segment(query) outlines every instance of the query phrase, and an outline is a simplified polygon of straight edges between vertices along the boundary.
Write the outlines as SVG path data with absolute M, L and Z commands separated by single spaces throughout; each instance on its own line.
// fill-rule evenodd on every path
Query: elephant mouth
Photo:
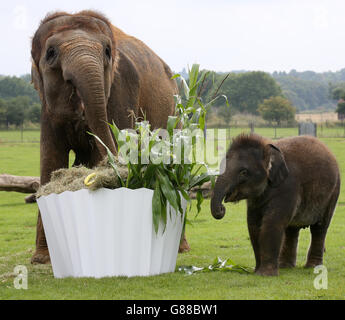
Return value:
M 82 118 L 85 119 L 85 106 L 80 94 L 78 90 L 76 88 L 76 95 L 77 95 L 79 99 L 79 103 L 77 105 L 77 111 L 80 115 L 81 113 Z
M 80 117 L 83 119 L 85 118 L 85 106 L 83 100 L 79 91 L 72 83 L 70 83 L 71 87 L 71 93 L 69 99 L 69 103 L 72 107 L 74 112 Z
M 226 193 L 224 200 L 225 203 L 233 202 L 237 202 L 243 199 L 239 191 L 237 190 L 233 190 L 235 191 L 230 191 Z

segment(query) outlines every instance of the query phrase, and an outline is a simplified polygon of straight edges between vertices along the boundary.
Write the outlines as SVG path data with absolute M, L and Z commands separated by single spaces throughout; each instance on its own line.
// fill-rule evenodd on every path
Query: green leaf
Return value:
M 159 226 L 161 219 L 162 204 L 161 203 L 161 194 L 160 196 L 161 191 L 160 188 L 159 183 L 160 182 L 156 181 L 156 185 L 154 191 L 152 199 L 152 206 L 153 222 L 155 233 L 157 234 L 159 227 Z
M 176 199 L 178 207 L 178 211 L 181 213 L 182 216 L 183 212 L 182 204 L 181 200 L 181 196 L 178 190 L 176 189 L 175 188 Z M 176 214 L 178 213 L 176 210 Z
M 181 77 L 181 75 L 180 74 L 176 74 L 172 76 L 171 79 L 171 80 L 175 79 L 179 77 Z
M 99 137 L 94 134 L 90 132 L 86 132 L 97 139 L 105 148 L 106 149 L 109 163 L 115 172 L 119 180 L 122 187 L 126 186 L 125 185 L 124 181 L 122 180 L 121 176 L 118 171 L 117 168 L 115 160 L 115 157 L 110 150 L 103 142 Z
M 167 221 L 167 212 L 168 208 L 170 211 L 170 207 L 167 208 L 167 202 L 165 198 L 163 196 L 162 192 L 160 193 L 161 209 L 161 220 L 163 224 L 163 233 L 165 232 Z
M 149 151 L 151 151 L 152 148 L 155 144 L 160 143 L 161 140 L 158 138 L 159 132 L 160 134 L 160 129 L 156 129 L 150 137 L 149 147 Z
M 108 124 L 110 127 L 112 131 L 115 138 L 117 144 L 119 144 L 119 137 L 120 131 L 116 125 L 114 121 L 113 120 L 112 124 L 108 123 Z
M 204 183 L 210 180 L 210 177 L 208 173 L 203 173 L 203 174 L 196 176 L 191 179 L 190 186 L 188 187 L 192 188 L 199 185 L 200 186 Z
M 179 118 L 175 116 L 169 116 L 168 119 L 167 126 L 167 130 L 171 137 L 173 134 L 173 130 L 176 129 L 177 123 L 178 125 Z
M 194 64 L 193 63 L 192 68 L 189 72 L 189 88 L 193 88 L 197 82 L 199 71 L 200 64 Z
M 143 181 L 143 186 L 147 188 L 153 189 L 152 185 L 153 184 L 151 183 L 156 181 L 155 176 L 156 178 L 156 171 L 158 167 L 159 166 L 154 164 L 150 164 L 145 167 L 145 169 L 144 174 L 142 179 Z
M 213 99 L 210 101 L 204 106 L 205 108 L 206 109 L 212 105 L 215 101 L 221 97 L 223 97 L 225 100 L 227 106 L 230 107 L 229 105 L 228 98 L 224 95 L 220 95 L 218 96 L 217 96 Z
M 165 197 L 168 201 L 171 206 L 178 212 L 179 210 L 176 197 L 175 189 L 174 187 L 166 175 L 163 174 L 159 171 L 157 171 L 158 175 L 157 174 L 158 178 L 162 192 Z
M 178 188 L 178 189 L 181 193 L 185 200 L 190 201 L 190 197 L 188 193 L 189 192 L 187 192 L 181 187 Z
M 197 213 L 196 217 L 197 217 L 201 210 L 201 204 L 203 203 L 204 199 L 202 193 L 201 189 L 200 191 L 199 189 L 196 194 L 197 204 Z
M 178 267 L 177 271 L 180 272 L 187 273 L 185 274 L 191 275 L 196 273 L 207 272 L 237 272 L 247 274 L 253 272 L 253 269 L 248 267 L 243 266 L 238 264 L 235 264 L 230 258 L 223 260 L 218 257 L 214 260 L 212 264 L 206 267 L 186 266 L 182 266 Z
M 213 190 L 215 186 L 215 184 L 216 176 L 214 175 L 210 175 L 211 187 Z
M 189 93 L 190 91 L 188 85 L 183 77 L 181 77 L 181 79 L 183 86 L 185 96 L 188 101 L 189 99 Z

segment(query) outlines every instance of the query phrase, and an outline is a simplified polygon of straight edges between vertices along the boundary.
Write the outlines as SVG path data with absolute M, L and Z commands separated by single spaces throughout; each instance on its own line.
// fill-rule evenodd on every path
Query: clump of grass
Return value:
M 51 180 L 48 184 L 41 186 L 37 192 L 36 197 L 45 196 L 54 193 L 59 194 L 65 191 L 77 191 L 83 189 L 87 189 L 96 190 L 102 188 L 114 189 L 121 187 L 118 176 L 114 171 L 107 161 L 103 161 L 100 165 L 92 169 L 82 166 L 73 167 L 68 169 L 60 169 L 52 173 Z M 123 166 L 117 162 L 118 172 L 122 179 L 126 179 L 128 172 L 127 167 Z M 93 174 L 92 182 L 87 186 L 84 179 Z

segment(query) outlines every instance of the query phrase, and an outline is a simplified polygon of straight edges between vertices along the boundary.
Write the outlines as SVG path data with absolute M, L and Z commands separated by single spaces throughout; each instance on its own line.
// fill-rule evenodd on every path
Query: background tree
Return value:
M 229 77 L 224 82 L 218 94 L 223 94 L 228 97 L 231 108 L 236 111 L 245 113 L 258 114 L 257 110 L 260 103 L 261 103 L 266 99 L 273 96 L 281 95 L 282 93 L 280 88 L 276 81 L 267 73 L 263 72 L 258 72 L 235 73 L 231 73 Z M 218 87 L 221 82 L 224 78 L 224 74 L 219 74 L 215 83 L 215 87 Z M 220 106 L 224 104 L 220 99 L 216 101 L 215 106 Z M 212 92 L 208 93 L 212 95 Z
M 320 73 L 316 73 L 311 71 L 299 72 L 292 70 L 288 73 L 284 72 L 275 72 L 271 75 L 279 84 L 285 97 L 291 101 L 299 110 L 312 110 L 316 109 L 325 110 L 329 109 L 330 110 L 335 108 L 335 104 L 329 96 L 330 85 L 327 80 L 332 79 Z
M 219 118 L 220 118 L 224 121 L 226 125 L 230 125 L 229 124 L 231 120 L 232 115 L 231 110 L 231 108 L 225 105 L 224 105 L 220 107 L 219 106 L 217 114 Z
M 40 103 L 38 95 L 36 91 L 31 83 L 27 81 L 27 77 L 23 75 L 23 78 L 13 77 L 5 77 L 0 80 L 0 98 L 8 99 L 20 96 L 28 96 L 30 103 Z
M 331 91 L 331 95 L 334 100 L 336 100 L 345 99 L 345 88 L 343 87 L 336 87 Z
M 337 107 L 336 111 L 338 114 L 338 119 L 343 121 L 345 118 L 345 100 L 341 99 L 340 99 L 337 105 Z
M 25 118 L 33 123 L 38 123 L 40 122 L 41 112 L 41 105 L 37 103 L 33 104 L 28 108 L 28 109 L 26 113 Z
M 17 126 L 19 126 L 23 124 L 25 117 L 26 112 L 29 108 L 30 104 L 30 100 L 29 97 L 25 96 L 22 96 L 18 97 L 9 99 L 6 103 L 7 107 L 7 111 L 6 116 L 8 125 L 9 124 L 13 124 Z
M 40 120 L 40 101 L 36 91 L 31 83 L 31 79 L 30 75 L 25 75 L 19 78 L 17 77 L 1 77 L 0 80 L 0 126 L 6 126 L 13 125 L 18 126 L 23 124 L 26 119 L 34 123 L 38 123 Z
M 275 96 L 277 97 L 272 97 L 268 99 L 265 99 L 263 103 L 259 105 L 258 111 L 264 119 L 270 122 L 276 122 L 279 127 L 282 121 L 290 121 L 294 119 L 296 111 L 289 100 L 280 96 Z
M 6 105 L 3 99 L 0 99 L 0 126 L 3 125 L 5 125 L 7 120 L 7 110 Z

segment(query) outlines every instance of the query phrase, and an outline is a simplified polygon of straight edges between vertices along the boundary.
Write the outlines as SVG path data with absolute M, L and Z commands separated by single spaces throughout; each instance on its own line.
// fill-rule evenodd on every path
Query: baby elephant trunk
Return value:
M 211 200 L 211 210 L 212 214 L 215 219 L 221 219 L 224 217 L 226 210 L 224 206 L 223 207 L 222 202 L 226 194 L 226 186 L 224 181 L 223 183 L 221 176 L 217 179 Z

